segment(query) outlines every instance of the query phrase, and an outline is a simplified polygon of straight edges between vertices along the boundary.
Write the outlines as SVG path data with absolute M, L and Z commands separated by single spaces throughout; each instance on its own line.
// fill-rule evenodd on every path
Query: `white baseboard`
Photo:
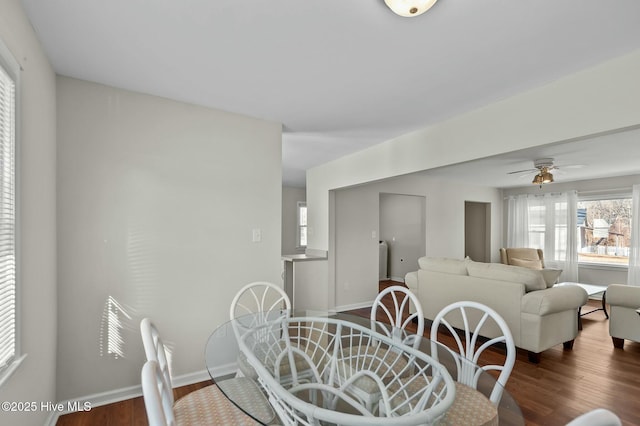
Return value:
M 389 279 L 393 281 L 404 283 L 405 281 L 404 277 L 401 277 L 391 276 Z
M 74 412 L 73 407 L 86 407 L 93 408 L 142 396 L 142 389 L 141 385 L 137 385 L 94 394 L 59 402 L 55 405 L 65 408 L 61 410 L 53 410 L 51 414 L 45 423 L 45 426 L 55 426 L 60 416 Z M 207 370 L 203 370 L 172 377 L 172 383 L 174 388 L 210 380 L 212 379 Z M 234 362 L 218 368 L 213 372 L 217 376 L 222 376 L 235 373 L 238 365 Z

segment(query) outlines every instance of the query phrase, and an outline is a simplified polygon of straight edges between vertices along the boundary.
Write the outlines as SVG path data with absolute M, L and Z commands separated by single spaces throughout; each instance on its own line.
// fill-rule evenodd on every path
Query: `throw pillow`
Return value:
M 554 286 L 557 282 L 559 277 L 563 270 L 561 269 L 554 269 L 548 268 L 550 269 L 542 269 L 541 272 L 548 288 L 550 288 Z
M 469 276 L 496 280 L 501 281 L 520 283 L 524 284 L 526 292 L 546 289 L 547 285 L 540 270 L 535 270 L 517 266 L 494 263 L 470 262 L 467 267 Z
M 534 260 L 515 258 L 510 258 L 509 261 L 511 265 L 516 266 L 526 267 L 526 268 L 539 270 L 542 269 L 542 261 L 538 260 Z

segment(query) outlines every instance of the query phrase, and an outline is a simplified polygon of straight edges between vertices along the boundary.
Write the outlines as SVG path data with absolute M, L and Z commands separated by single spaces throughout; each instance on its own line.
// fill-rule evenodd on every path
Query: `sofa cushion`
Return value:
M 541 272 L 548 288 L 550 288 L 554 286 L 557 282 L 559 277 L 563 270 L 559 269 L 546 268 L 541 270 Z
M 524 267 L 531 269 L 535 269 L 538 270 L 542 269 L 542 261 L 540 260 L 535 260 L 515 258 L 510 258 L 510 265 Z
M 467 259 L 462 260 L 453 258 L 420 257 L 418 261 L 420 269 L 428 270 L 436 272 L 446 273 L 458 275 L 468 275 L 467 270 L 467 265 L 470 261 Z
M 495 263 L 469 262 L 467 266 L 468 275 L 474 277 L 490 279 L 501 281 L 520 283 L 525 285 L 525 291 L 528 292 L 538 290 L 546 289 L 547 285 L 540 270 L 534 270 L 523 267 L 507 265 Z

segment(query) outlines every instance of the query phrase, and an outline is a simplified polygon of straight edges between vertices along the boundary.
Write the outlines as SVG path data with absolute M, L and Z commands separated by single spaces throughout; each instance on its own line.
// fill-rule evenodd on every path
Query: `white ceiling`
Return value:
M 552 170 L 555 182 L 564 182 L 640 174 L 640 127 L 570 141 L 551 144 L 475 160 L 445 167 L 432 169 L 422 172 L 422 174 L 442 179 L 502 188 L 519 187 L 531 185 L 533 178 L 537 172 L 533 163 L 535 159 L 551 158 L 556 169 Z M 523 170 L 531 170 L 528 172 L 512 173 Z
M 283 123 L 283 184 L 303 186 L 305 169 L 529 89 L 640 48 L 640 0 L 526 0 L 441 0 L 428 12 L 416 18 L 402 18 L 389 11 L 382 0 L 244 0 L 21 0 L 57 74 L 69 76 Z

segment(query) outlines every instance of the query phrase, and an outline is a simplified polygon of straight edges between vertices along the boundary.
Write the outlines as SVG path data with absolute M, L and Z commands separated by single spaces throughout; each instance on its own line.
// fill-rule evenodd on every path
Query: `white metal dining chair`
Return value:
M 265 389 L 274 408 L 285 425 L 312 426 L 335 424 L 347 426 L 391 425 L 424 426 L 438 423 L 455 399 L 455 383 L 444 365 L 434 361 L 429 355 L 404 344 L 396 342 L 390 337 L 374 331 L 367 325 L 362 325 L 344 319 L 325 317 L 291 317 L 247 331 L 238 344 L 258 373 L 258 379 Z M 353 346 L 355 342 L 375 349 L 365 361 L 374 360 L 382 365 L 398 355 L 388 355 L 396 351 L 411 360 L 412 374 L 405 376 L 384 369 L 376 373 L 367 365 L 355 365 L 344 361 L 345 348 Z M 304 357 L 313 372 L 313 379 L 306 383 L 295 384 L 291 386 L 284 385 L 273 373 L 272 364 L 289 362 L 293 353 Z M 365 402 L 351 392 L 351 385 L 365 378 L 371 380 L 382 398 L 373 411 L 366 407 Z M 282 336 L 287 344 L 283 352 L 263 350 L 263 330 L 271 335 L 271 346 L 277 346 Z M 350 378 L 337 384 L 333 378 L 337 375 Z M 323 395 L 321 399 L 308 398 L 307 393 Z M 315 348 L 312 353 L 302 352 L 300 348 Z
M 230 306 L 229 319 L 232 320 L 250 314 L 256 314 L 261 313 L 265 315 L 261 316 L 251 315 L 256 322 L 268 320 L 273 314 L 290 313 L 291 309 L 291 303 L 289 298 L 283 289 L 272 283 L 268 282 L 252 282 L 241 288 L 234 297 Z
M 214 425 L 225 426 L 230 424 L 239 425 L 256 425 L 257 423 L 229 401 L 216 385 L 210 385 L 189 393 L 176 401 L 174 399 L 170 369 L 166 349 L 157 328 L 149 318 L 144 318 L 140 325 L 143 344 L 147 361 L 143 367 L 141 376 L 145 406 L 150 426 L 197 425 Z M 225 380 L 224 385 L 229 388 L 233 387 L 243 394 L 251 403 L 251 412 L 267 423 L 272 421 L 275 417 L 275 413 L 262 392 L 252 380 L 245 378 L 235 378 Z
M 291 316 L 291 302 L 285 291 L 275 284 L 268 282 L 252 282 L 240 289 L 231 302 L 229 314 L 231 320 L 236 320 L 233 325 L 238 340 L 245 332 L 270 322 Z M 278 373 L 283 383 L 297 383 L 301 381 L 306 381 L 310 374 L 308 366 L 301 357 L 296 355 L 293 362 L 280 365 Z M 238 369 L 236 374 L 238 377 L 245 376 L 256 380 L 257 376 L 255 370 L 248 363 L 244 354 L 241 351 L 237 359 Z M 284 351 L 284 342 L 281 342 L 281 347 Z
M 416 295 L 407 288 L 402 286 L 389 286 L 377 295 L 373 303 L 370 314 L 371 328 L 390 337 L 394 342 L 412 346 L 417 349 L 420 343 L 418 336 L 423 336 L 424 330 L 424 315 L 419 301 Z M 381 373 L 387 377 L 392 377 L 384 372 L 386 369 L 397 375 L 411 375 L 411 368 L 407 366 L 407 359 L 399 354 L 392 354 L 384 359 L 380 358 L 378 348 L 370 343 L 366 348 L 360 345 L 348 348 L 343 350 L 344 360 L 340 363 L 348 363 L 359 368 L 343 368 L 338 371 L 356 371 L 363 368 L 371 369 L 375 373 Z M 363 377 L 348 388 L 357 397 L 363 400 L 368 410 L 373 412 L 380 399 L 380 395 L 377 384 L 369 377 Z M 408 325 L 415 321 L 417 328 L 416 334 L 405 331 Z M 406 316 L 411 302 L 415 306 L 415 312 Z M 337 381 L 342 382 L 350 378 L 337 376 Z M 378 320 L 379 315 L 382 319 Z
M 495 370 L 500 372 L 493 387 L 489 399 L 495 407 L 499 404 L 503 390 L 514 366 L 516 355 L 516 350 L 513 338 L 510 330 L 503 318 L 495 311 L 489 307 L 480 303 L 469 301 L 460 301 L 447 306 L 438 313 L 432 323 L 430 337 L 433 347 L 432 354 L 437 358 L 437 350 L 438 332 L 442 325 L 454 339 L 459 353 L 462 359 L 456 358 L 457 381 L 474 389 L 478 389 L 478 380 L 483 371 Z M 504 345 L 506 352 L 503 364 L 479 364 L 481 355 L 489 348 L 493 347 L 501 351 L 505 351 L 498 345 Z M 464 338 L 464 342 L 457 331 L 460 330 Z
M 565 426 L 621 426 L 622 422 L 618 416 L 610 410 L 602 408 L 598 408 L 583 414 L 571 421 Z
M 391 337 L 396 341 L 401 341 L 406 344 L 407 342 L 413 346 L 419 345 L 419 341 L 416 341 L 415 336 L 423 336 L 424 330 L 424 317 L 421 305 L 416 295 L 407 288 L 402 286 L 390 286 L 378 294 L 373 303 L 370 316 L 372 327 L 378 331 L 382 330 L 387 336 Z M 417 328 L 415 334 L 411 333 L 407 334 L 405 332 L 407 326 L 415 321 Z M 415 308 L 415 312 L 411 313 L 405 317 L 405 312 L 409 312 L 409 306 L 411 303 Z M 391 309 L 383 302 L 386 300 L 391 300 Z M 379 315 L 383 317 L 381 321 L 377 319 Z

